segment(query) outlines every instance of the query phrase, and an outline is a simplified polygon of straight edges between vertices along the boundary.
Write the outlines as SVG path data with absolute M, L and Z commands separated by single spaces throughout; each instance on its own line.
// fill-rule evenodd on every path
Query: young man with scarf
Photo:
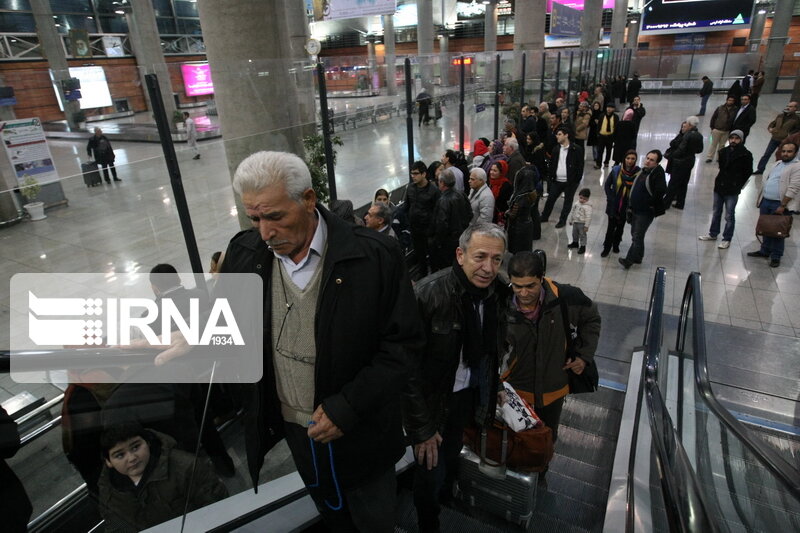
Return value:
M 414 443 L 414 451 L 417 461 L 414 484 L 414 501 L 418 516 L 419 529 L 422 533 L 439 531 L 440 499 L 447 499 L 456 476 L 464 426 L 470 424 L 485 425 L 490 423 L 494 416 L 498 384 L 498 356 L 505 337 L 502 317 L 508 302 L 508 287 L 496 278 L 507 246 L 505 232 L 495 224 L 477 223 L 467 228 L 460 237 L 453 265 L 418 282 L 415 289 L 418 305 L 423 317 L 426 341 L 419 353 L 419 361 L 406 390 L 404 421 L 407 433 Z
M 619 253 L 619 248 L 622 238 L 626 221 L 626 215 L 630 194 L 636 175 L 641 170 L 636 164 L 638 157 L 636 151 L 632 149 L 626 152 L 622 163 L 613 167 L 604 184 L 607 202 L 606 211 L 608 218 L 608 224 L 601 257 L 607 257 L 612 249 L 614 253 Z

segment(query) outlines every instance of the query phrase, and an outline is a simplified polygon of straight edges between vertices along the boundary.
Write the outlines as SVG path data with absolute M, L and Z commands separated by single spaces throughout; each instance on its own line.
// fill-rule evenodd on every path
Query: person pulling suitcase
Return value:
M 106 183 L 111 183 L 111 173 L 115 182 L 123 181 L 117 177 L 116 169 L 114 165 L 115 155 L 109 139 L 104 135 L 101 128 L 94 128 L 94 134 L 90 139 L 87 145 L 87 152 L 90 158 L 94 159 L 98 165 L 102 166 Z

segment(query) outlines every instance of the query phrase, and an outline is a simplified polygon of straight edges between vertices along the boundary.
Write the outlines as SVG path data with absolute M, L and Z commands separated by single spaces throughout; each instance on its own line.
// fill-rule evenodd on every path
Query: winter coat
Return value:
M 788 113 L 784 112 L 777 116 L 767 127 L 772 128 L 772 140 L 777 141 L 781 141 L 796 131 L 800 130 L 800 116 L 796 113 Z
M 472 209 L 469 201 L 463 193 L 452 188 L 442 192 L 437 202 L 433 220 L 434 225 L 431 242 L 433 250 L 450 250 L 454 253 L 458 243 L 458 239 L 463 231 L 470 223 L 472 219 Z
M 33 510 L 31 502 L 20 480 L 5 460 L 14 456 L 20 447 L 20 437 L 17 424 L 4 409 L 0 406 L 0 500 L 4 511 L 2 517 L 5 532 L 14 533 L 25 532 Z
M 411 349 L 421 341 L 420 322 L 403 255 L 398 243 L 370 229 L 346 223 L 318 204 L 317 208 L 327 225 L 327 246 L 321 272 L 320 291 L 314 325 L 316 353 L 313 406 L 322 406 L 326 414 L 345 435 L 332 441 L 338 479 L 343 490 L 360 486 L 393 467 L 405 451 L 401 419 L 401 394 L 411 366 Z M 272 360 L 272 272 L 274 255 L 255 229 L 239 232 L 229 243 L 221 273 L 257 273 L 262 278 L 264 294 L 264 371 L 259 382 L 246 388 L 245 438 L 249 470 L 255 487 L 267 451 L 282 438 L 283 425 Z
M 192 481 L 194 458 L 192 454 L 176 449 L 174 440 L 166 435 L 150 430 L 146 439 L 150 447 L 150 461 L 144 475 L 138 485 L 134 485 L 130 479 L 105 465 L 98 483 L 99 490 L 98 505 L 101 516 L 105 519 L 106 532 L 134 532 L 151 527 L 182 515 L 185 507 L 187 495 L 191 489 L 188 505 L 189 512 L 221 500 L 228 496 L 227 487 L 219 480 L 208 460 L 198 460 Z
M 779 194 L 782 202 L 785 196 L 791 199 L 786 207 L 790 211 L 800 211 L 800 161 L 796 158 L 784 166 L 780 177 Z M 758 197 L 757 204 L 760 205 L 763 195 L 763 186 Z M 763 183 L 766 184 L 766 178 Z
M 575 134 L 575 139 L 580 140 L 586 140 L 589 135 L 589 128 L 592 116 L 591 111 L 584 111 L 586 112 L 577 111 L 574 124 Z
M 742 143 L 736 146 L 730 145 L 719 150 L 718 154 L 719 166 L 719 172 L 715 178 L 714 187 L 714 192 L 724 196 L 738 195 L 747 182 L 753 170 L 753 158 L 752 154 Z
M 405 393 L 404 426 L 413 443 L 423 442 L 443 429 L 448 415 L 448 402 L 453 392 L 456 372 L 461 358 L 462 342 L 462 332 L 466 326 L 463 315 L 461 299 L 466 292 L 453 271 L 453 267 L 449 267 L 433 274 L 418 282 L 415 287 L 418 308 L 424 324 L 426 341 L 423 348 L 419 350 L 416 371 L 409 380 Z M 479 377 L 481 387 L 491 392 L 476 408 L 476 424 L 486 425 L 494 415 L 498 382 L 498 360 L 486 361 L 486 367 Z M 496 304 L 498 329 L 497 342 L 497 353 L 504 353 L 503 348 L 505 335 L 504 312 L 510 292 L 505 283 L 496 278 L 490 287 L 490 293 Z
M 87 152 L 89 157 L 94 159 L 98 164 L 107 165 L 113 164 L 115 160 L 115 156 L 109 139 L 104 135 L 97 136 L 93 135 L 89 140 L 87 146 Z
M 640 213 L 648 213 L 655 217 L 661 216 L 665 213 L 665 209 L 663 199 L 666 193 L 667 188 L 665 174 L 663 167 L 659 165 L 650 170 L 644 168 L 637 176 L 632 187 L 629 203 L 629 207 L 633 212 Z M 637 194 L 636 187 L 640 187 Z
M 626 192 L 621 174 L 621 165 L 614 165 L 604 183 L 604 189 L 606 196 L 606 215 L 614 217 L 621 217 L 624 219 L 628 205 L 630 196 L 630 187 Z M 640 169 L 636 165 L 633 170 L 633 177 Z
M 409 224 L 412 231 L 419 231 L 425 233 L 430 231 L 435 209 L 440 193 L 439 189 L 429 180 L 427 186 L 423 187 L 418 187 L 413 183 L 409 183 L 406 190 L 406 201 L 405 203 L 409 218 Z
M 636 138 L 636 128 L 634 120 L 626 120 L 624 121 L 620 121 L 617 126 L 614 141 L 613 160 L 618 163 L 622 162 L 627 151 L 633 148 Z
M 642 83 L 638 78 L 633 78 L 628 82 L 627 93 L 627 98 L 629 102 L 632 102 L 634 98 L 640 94 Z
M 494 212 L 495 200 L 491 190 L 488 185 L 484 184 L 477 190 L 471 190 L 469 200 L 473 213 L 472 222 L 482 221 L 488 223 L 492 222 Z
M 721 131 L 731 131 L 731 127 L 738 108 L 735 106 L 730 106 L 723 104 L 716 108 L 712 115 L 710 122 L 710 128 Z
M 502 366 L 510 369 L 506 379 L 516 390 L 532 393 L 535 401 L 534 408 L 540 408 L 568 394 L 568 374 L 563 368 L 568 356 L 566 352 L 566 333 L 561 306 L 561 299 L 567 304 L 567 316 L 570 324 L 577 326 L 577 336 L 572 343 L 573 353 L 588 363 L 593 361 L 600 335 L 601 319 L 596 305 L 579 288 L 554 282 L 545 277 L 541 286 L 545 294 L 539 319 L 535 325 L 517 310 L 513 300 L 509 301 L 506 311 L 507 331 L 507 359 Z
M 757 119 L 757 114 L 756 109 L 751 102 L 740 114 L 738 109 L 734 114 L 734 118 L 731 127 L 731 131 L 737 129 L 741 130 L 746 137 L 748 136 L 751 128 Z
M 570 143 L 567 154 L 567 160 L 566 164 L 567 170 L 567 182 L 571 185 L 577 185 L 583 179 L 584 161 L 584 152 L 582 148 L 575 143 Z M 557 170 L 561 152 L 560 145 L 556 145 L 548 168 L 550 181 L 555 183 Z
M 695 161 L 695 155 L 703 151 L 703 138 L 696 128 L 693 128 L 684 133 L 679 133 L 670 143 L 669 155 L 665 155 L 669 162 L 667 168 L 667 173 L 684 172 L 688 172 L 694 167 Z
M 568 224 L 571 225 L 575 223 L 582 223 L 588 227 L 591 223 L 593 207 L 588 203 L 583 204 L 578 201 L 576 201 L 573 205 L 568 218 Z

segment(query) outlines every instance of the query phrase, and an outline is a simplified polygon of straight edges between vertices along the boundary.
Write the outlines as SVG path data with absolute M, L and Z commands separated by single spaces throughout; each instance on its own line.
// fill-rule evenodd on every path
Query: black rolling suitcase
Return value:
M 101 184 L 101 176 L 98 164 L 94 161 L 89 161 L 85 163 L 81 163 L 81 168 L 85 185 L 88 187 L 93 187 Z
M 492 466 L 478 454 L 474 453 L 468 446 L 463 446 L 460 457 L 457 496 L 470 506 L 502 517 L 510 522 L 519 524 L 527 529 L 532 518 L 535 504 L 538 475 L 534 473 L 525 473 L 515 472 L 503 465 Z M 507 442 L 504 438 L 502 463 L 504 462 L 507 448 Z M 485 436 L 481 436 L 484 449 L 481 454 L 485 457 Z

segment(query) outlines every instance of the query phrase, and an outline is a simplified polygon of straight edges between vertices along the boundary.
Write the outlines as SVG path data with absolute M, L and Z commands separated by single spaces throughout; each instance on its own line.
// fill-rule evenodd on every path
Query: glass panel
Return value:
M 115 16 L 111 17 L 101 16 L 100 21 L 103 32 L 108 33 L 128 33 L 127 19 L 123 16 Z
M 50 0 L 51 7 L 53 14 L 62 13 L 90 13 L 93 11 L 89 0 Z
M 29 0 L 0 0 L 0 9 L 10 10 L 15 11 L 31 11 L 30 3 Z
M 156 20 L 159 33 L 162 34 L 176 34 L 177 32 L 175 21 L 173 18 L 157 18 Z
M 172 17 L 173 15 L 171 4 L 170 0 L 153 0 L 153 4 L 155 12 L 157 17 Z
M 199 19 L 178 19 L 178 33 L 183 34 L 194 34 L 199 35 L 202 33 Z
M 36 25 L 32 14 L 11 13 L 0 13 L 0 31 L 5 32 L 14 32 L 27 33 L 36 31 Z
M 176 16 L 181 17 L 198 17 L 197 3 L 193 1 L 176 0 L 174 1 Z

